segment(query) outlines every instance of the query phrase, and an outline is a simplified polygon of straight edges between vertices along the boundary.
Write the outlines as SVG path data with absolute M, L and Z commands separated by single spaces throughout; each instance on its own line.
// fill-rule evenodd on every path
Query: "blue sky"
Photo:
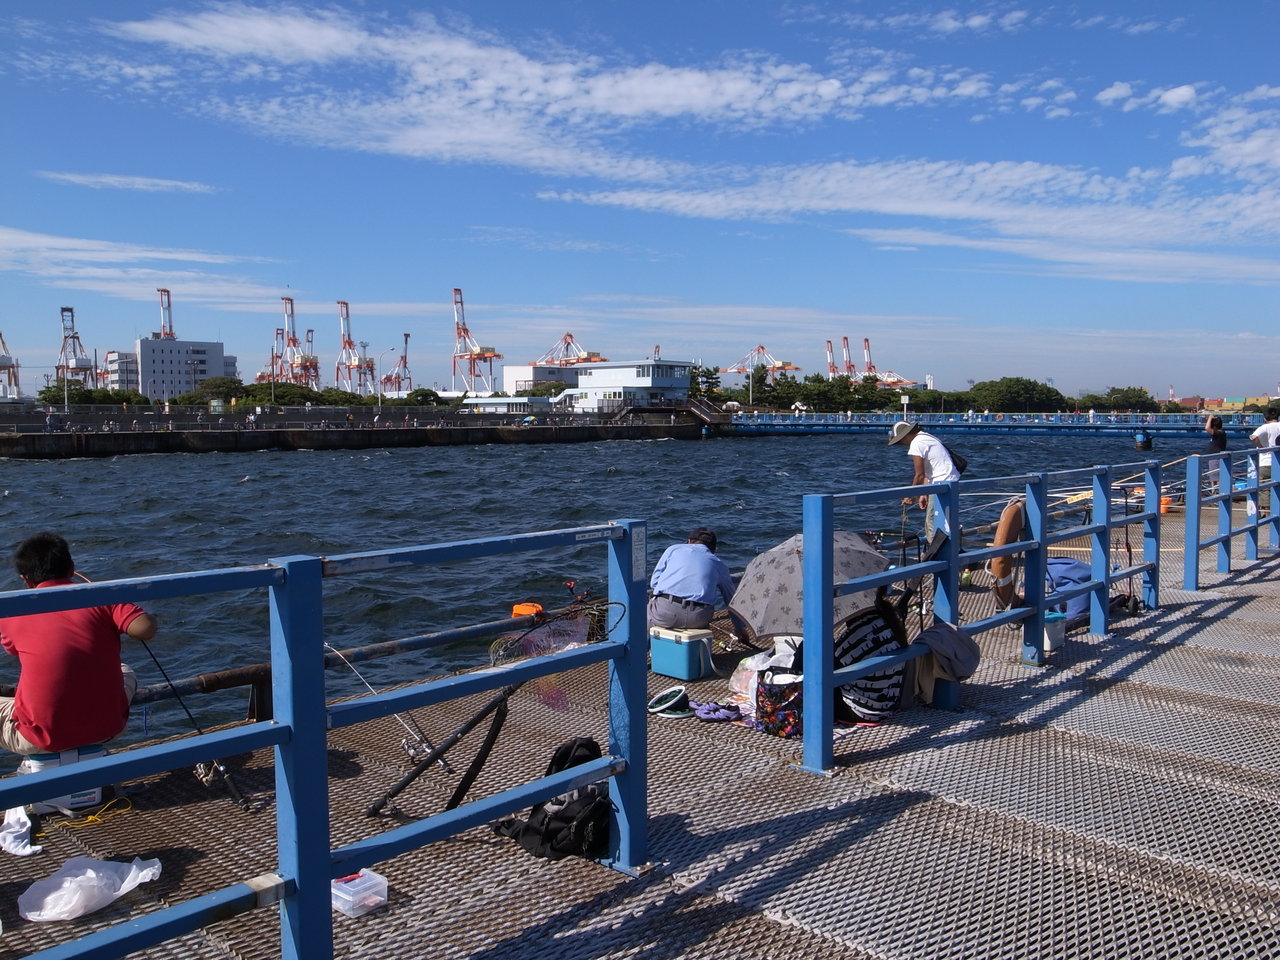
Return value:
M 89 353 L 126 348 L 161 325 L 156 287 L 170 288 L 178 336 L 225 341 L 248 381 L 267 363 L 285 294 L 295 299 L 299 333 L 312 328 L 328 384 L 339 347 L 336 300 L 349 301 L 354 337 L 380 355 L 407 334 L 414 385 L 450 387 L 454 333 L 451 288 L 463 288 L 471 334 L 515 362 L 531 362 L 571 331 L 583 347 L 619 361 L 651 355 L 729 366 L 760 345 L 809 373 L 826 373 L 825 341 L 848 337 L 860 369 L 867 337 L 877 367 L 948 390 L 1004 375 L 1049 380 L 1066 393 L 1141 384 L 1157 395 L 1245 396 L 1280 391 L 1280 77 L 1274 65 L 1280 3 L 948 3 L 563 0 L 315 4 L 11 0 L 0 14 L 0 75 L 9 131 L 0 159 L 0 328 L 32 391 L 52 369 L 61 341 L 60 306 L 75 306 L 79 336 Z

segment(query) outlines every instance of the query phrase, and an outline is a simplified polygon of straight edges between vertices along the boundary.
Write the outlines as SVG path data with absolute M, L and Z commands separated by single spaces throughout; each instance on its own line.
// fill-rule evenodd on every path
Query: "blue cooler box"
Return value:
M 693 629 L 681 630 L 655 627 L 650 629 L 650 659 L 652 672 L 680 680 L 697 680 L 713 674 L 711 655 L 712 632 L 704 629 Z

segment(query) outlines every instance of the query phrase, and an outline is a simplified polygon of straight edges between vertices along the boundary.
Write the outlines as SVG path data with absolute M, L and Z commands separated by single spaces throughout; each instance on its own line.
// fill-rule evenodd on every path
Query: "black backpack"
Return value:
M 527 820 L 508 818 L 492 823 L 492 829 L 499 835 L 514 838 L 528 853 L 555 861 L 573 855 L 594 859 L 606 855 L 608 846 L 611 806 L 608 796 L 607 783 L 591 783 L 532 807 Z M 603 756 L 601 748 L 593 738 L 574 738 L 557 748 L 548 765 L 546 776 Z

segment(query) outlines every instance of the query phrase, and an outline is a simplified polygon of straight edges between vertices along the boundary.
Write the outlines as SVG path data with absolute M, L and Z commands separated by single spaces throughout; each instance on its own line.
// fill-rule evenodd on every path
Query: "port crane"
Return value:
M 533 365 L 549 365 L 568 366 L 580 363 L 601 362 L 607 362 L 607 358 L 602 357 L 599 353 L 586 351 L 577 342 L 571 332 L 566 332 L 560 341 L 535 361 Z
M 63 336 L 55 371 L 57 378 L 66 382 L 79 378 L 82 384 L 88 388 L 96 384 L 95 364 L 88 358 L 75 327 L 74 308 L 62 307 L 60 312 L 63 332 Z
M 403 336 L 403 352 L 397 357 L 397 362 L 391 371 L 381 377 L 382 392 L 399 394 L 413 389 L 412 378 L 408 363 L 408 345 L 410 334 L 406 332 Z
M 1 392 L 5 396 L 17 399 L 21 394 L 19 379 L 19 362 L 14 358 L 5 341 L 2 333 L 0 333 L 0 375 L 3 379 L 5 389 Z
M 869 338 L 864 338 L 865 375 L 875 377 L 877 386 L 890 388 L 916 385 L 916 381 L 911 381 L 890 370 L 878 371 L 871 359 L 871 348 Z
M 774 358 L 767 350 L 764 345 L 757 345 L 753 350 L 734 364 L 725 368 L 726 372 L 742 373 L 750 375 L 757 367 L 764 366 L 767 372 L 768 378 L 771 384 L 778 372 L 793 371 L 798 371 L 803 368 L 794 365 L 787 361 L 780 361 Z
M 161 316 L 161 322 L 160 339 L 176 339 L 173 324 L 171 300 L 171 295 L 169 289 L 156 288 L 160 298 Z
M 453 358 L 451 389 L 456 390 L 460 369 L 465 391 L 469 393 L 492 393 L 493 361 L 504 357 L 491 346 L 480 346 L 472 336 L 466 324 L 462 291 L 460 288 L 453 288 L 453 305 L 456 337 Z
M 828 380 L 832 380 L 839 374 L 839 370 L 836 365 L 834 359 L 832 340 L 828 339 L 825 343 L 828 376 Z
M 335 382 L 338 389 L 364 396 L 371 396 L 374 392 L 373 359 L 357 349 L 351 333 L 349 303 L 345 301 L 337 301 L 340 325 L 340 352 L 335 367 Z M 365 347 L 368 343 L 362 342 L 361 347 Z

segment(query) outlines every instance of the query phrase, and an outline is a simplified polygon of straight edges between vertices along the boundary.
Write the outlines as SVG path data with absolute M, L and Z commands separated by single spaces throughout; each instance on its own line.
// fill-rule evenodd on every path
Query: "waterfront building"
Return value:
M 508 365 L 503 371 L 504 392 L 511 394 L 552 384 L 558 390 L 552 397 L 551 408 L 563 412 L 591 414 L 607 414 L 631 407 L 663 406 L 687 402 L 690 377 L 693 365 L 691 361 L 646 358 L 634 361 L 612 361 L 602 360 L 565 364 Z M 465 401 L 468 409 L 498 412 L 503 404 L 492 402 L 503 398 L 487 398 L 489 402 L 483 405 L 471 400 Z M 533 412 L 526 406 L 518 411 L 513 403 L 505 405 L 507 412 Z M 511 397 L 512 402 L 532 399 Z
M 198 384 L 212 377 L 237 377 L 237 357 L 224 353 L 224 346 L 221 342 L 193 341 L 153 333 L 150 337 L 135 341 L 135 352 L 108 351 L 106 358 L 107 387 L 118 390 L 135 390 L 153 399 L 168 400 L 195 389 Z

